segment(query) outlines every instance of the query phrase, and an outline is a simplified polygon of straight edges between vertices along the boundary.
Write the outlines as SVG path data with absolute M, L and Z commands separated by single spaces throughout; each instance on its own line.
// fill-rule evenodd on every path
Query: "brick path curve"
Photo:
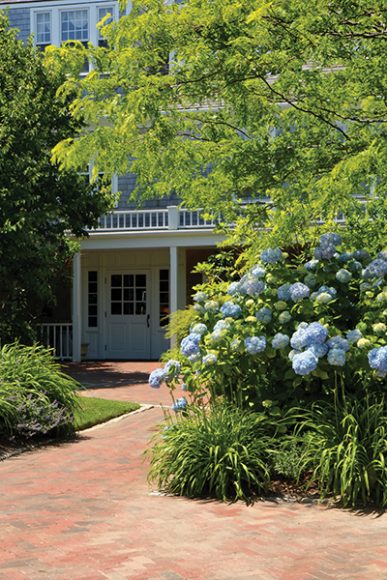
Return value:
M 207 579 L 311 580 L 316 579 L 387 579 L 387 517 L 307 505 L 261 502 L 249 507 L 241 503 L 229 505 L 214 501 L 196 501 L 153 494 L 146 482 L 147 467 L 143 454 L 155 425 L 163 417 L 160 408 L 154 408 L 85 432 L 78 441 L 44 448 L 12 458 L 0 464 L 0 578 L 5 580 L 24 579 L 148 579 L 152 580 Z M 134 388 L 121 385 L 119 398 L 133 398 Z M 139 397 L 148 388 L 138 386 Z M 104 397 L 109 389 L 100 389 Z

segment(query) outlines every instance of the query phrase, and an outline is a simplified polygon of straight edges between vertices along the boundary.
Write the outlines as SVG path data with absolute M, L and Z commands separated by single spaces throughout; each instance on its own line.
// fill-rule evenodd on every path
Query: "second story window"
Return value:
M 48 45 L 52 43 L 51 36 L 51 12 L 36 12 L 36 44 L 42 51 Z
M 99 7 L 98 10 L 98 14 L 97 18 L 98 22 L 102 21 L 109 13 L 110 17 L 105 20 L 104 25 L 110 24 L 113 20 L 112 16 L 114 13 L 114 6 L 105 6 L 103 7 Z M 98 33 L 98 46 L 103 47 L 107 47 L 107 40 L 102 36 L 101 31 L 99 28 Z
M 85 43 L 89 41 L 89 27 L 88 10 L 70 10 L 61 12 L 61 42 L 76 40 Z

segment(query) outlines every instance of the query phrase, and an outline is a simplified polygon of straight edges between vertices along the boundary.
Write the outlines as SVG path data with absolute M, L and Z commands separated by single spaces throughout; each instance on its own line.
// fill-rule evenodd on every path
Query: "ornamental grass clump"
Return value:
M 373 504 L 379 508 L 387 508 L 387 407 L 384 397 L 380 398 L 374 396 L 359 400 L 355 398 L 332 402 L 315 403 L 310 410 L 302 410 L 297 433 L 302 434 L 303 461 L 299 471 L 312 470 L 310 482 L 317 485 L 322 497 L 332 495 L 340 499 L 342 506 L 353 507 L 360 505 Z
M 170 493 L 190 497 L 214 497 L 218 499 L 235 501 L 239 499 L 249 502 L 256 494 L 265 491 L 270 481 L 268 465 L 268 451 L 272 438 L 267 433 L 275 433 L 275 426 L 266 415 L 251 413 L 231 406 L 218 403 L 210 408 L 196 406 L 187 409 L 184 416 L 169 420 L 162 425 L 150 451 L 151 461 L 149 480 L 156 483 L 158 488 Z
M 72 431 L 73 412 L 77 405 L 76 391 L 80 386 L 75 380 L 61 372 L 60 366 L 54 360 L 51 351 L 41 346 L 23 346 L 16 343 L 3 346 L 0 352 L 0 436 L 7 439 L 28 439 L 48 434 L 62 434 Z

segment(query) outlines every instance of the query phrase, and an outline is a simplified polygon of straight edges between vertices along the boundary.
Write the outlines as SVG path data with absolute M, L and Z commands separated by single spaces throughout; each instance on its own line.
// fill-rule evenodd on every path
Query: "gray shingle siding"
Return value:
M 118 209 L 132 209 L 138 207 L 135 201 L 129 200 L 130 196 L 134 189 L 136 184 L 136 178 L 135 174 L 126 174 L 128 175 L 118 177 L 118 191 L 121 193 L 118 205 Z M 160 198 L 152 200 L 147 200 L 142 203 L 141 207 L 150 209 L 153 208 L 164 208 L 170 205 L 175 205 L 179 203 L 179 199 L 174 195 L 172 195 L 167 198 Z
M 7 10 L 7 11 L 11 28 L 12 27 L 16 27 L 19 31 L 18 38 L 25 42 L 28 38 L 31 33 L 30 20 L 30 9 L 26 8 L 11 8 Z

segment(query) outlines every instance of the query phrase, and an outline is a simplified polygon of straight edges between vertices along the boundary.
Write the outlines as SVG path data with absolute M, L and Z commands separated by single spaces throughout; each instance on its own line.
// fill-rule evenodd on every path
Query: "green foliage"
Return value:
M 4 344 L 19 338 L 24 341 L 30 340 L 34 318 L 40 313 L 43 304 L 53 299 L 51 286 L 59 272 L 63 272 L 73 250 L 73 244 L 68 241 L 68 232 L 78 236 L 83 235 L 85 227 L 94 225 L 97 219 L 111 204 L 111 193 L 87 185 L 83 177 L 73 170 L 60 171 L 57 163 L 51 164 L 51 150 L 59 140 L 71 138 L 83 124 L 82 120 L 72 118 L 69 112 L 70 94 L 63 98 L 58 96 L 57 91 L 66 76 L 45 66 L 41 54 L 33 45 L 32 40 L 25 45 L 16 39 L 16 30 L 9 29 L 6 15 L 0 11 L 0 277 L 0 341 Z
M 80 131 L 77 140 L 63 140 L 55 150 L 55 157 L 70 166 L 77 166 L 91 159 L 110 173 L 132 171 L 137 174 L 138 194 L 151 198 L 176 192 L 186 205 L 205 208 L 228 218 L 239 214 L 238 200 L 270 197 L 277 208 L 274 212 L 254 207 L 235 233 L 240 243 L 250 240 L 261 246 L 270 243 L 305 243 L 313 233 L 312 222 L 323 217 L 330 225 L 340 209 L 350 216 L 362 246 L 382 245 L 386 215 L 386 105 L 385 12 L 382 0 L 360 0 L 356 2 L 285 0 L 270 2 L 223 0 L 188 0 L 182 4 L 167 3 L 162 0 L 134 0 L 130 14 L 104 29 L 110 48 L 90 48 L 89 55 L 96 69 L 84 79 L 69 78 L 62 91 L 78 91 L 72 111 L 75 118 L 84 117 L 94 131 Z M 79 48 L 50 51 L 49 62 L 65 64 L 79 53 Z M 366 214 L 352 194 L 364 194 L 368 201 Z M 265 227 L 257 238 L 253 224 Z M 170 66 L 166 72 L 165 59 L 170 54 Z M 126 92 L 123 99 L 117 87 Z
M 117 401 L 91 397 L 80 397 L 74 413 L 74 430 L 82 430 L 104 422 L 115 417 L 137 410 L 140 406 L 139 404 L 126 401 Z
M 78 399 L 76 394 L 79 384 L 73 379 L 61 372 L 59 364 L 55 362 L 50 351 L 41 346 L 35 345 L 28 347 L 16 343 L 3 346 L 0 352 L 0 436 L 16 438 L 29 438 L 52 432 L 63 432 L 63 430 L 71 430 L 71 426 Z
M 149 480 L 157 483 L 159 488 L 175 494 L 191 497 L 204 497 L 211 496 L 225 501 L 241 499 L 248 501 L 257 493 L 265 490 L 269 482 L 269 472 L 267 466 L 267 450 L 270 439 L 267 432 L 275 433 L 275 423 L 263 414 L 254 414 L 219 403 L 210 409 L 199 407 L 191 407 L 181 419 L 176 421 L 169 420 L 166 425 L 162 425 L 151 450 L 151 466 L 149 474 Z
M 175 336 L 178 342 L 189 332 L 189 328 L 196 316 L 196 314 L 192 307 L 188 307 L 187 309 L 183 310 L 179 310 L 170 314 L 169 322 L 165 336 L 167 338 L 171 338 Z
M 181 344 L 181 351 L 173 357 L 181 361 L 179 372 L 174 377 L 167 373 L 165 380 L 174 391 L 183 382 L 193 401 L 208 397 L 215 399 L 221 394 L 239 407 L 281 409 L 293 404 L 332 396 L 337 375 L 341 377 L 348 392 L 363 394 L 365 390 L 386 391 L 386 375 L 371 369 L 367 355 L 373 348 L 386 348 L 387 296 L 384 275 L 367 278 L 367 266 L 374 263 L 365 251 L 358 252 L 339 243 L 332 247 L 328 257 L 307 261 L 313 254 L 312 248 L 298 254 L 283 253 L 277 248 L 280 258 L 274 263 L 265 263 L 261 259 L 231 284 L 220 280 L 212 269 L 207 282 L 198 287 L 198 293 L 194 296 L 196 317 Z M 299 346 L 296 341 L 298 327 L 310 324 L 317 326 L 322 337 Z M 314 362 L 308 370 L 295 367 L 295 358 L 308 352 L 313 354 Z M 292 299 L 288 288 L 294 284 L 307 292 L 302 299 Z M 248 344 L 250 340 L 262 341 L 262 347 L 256 351 L 249 350 Z M 278 337 L 285 342 L 279 346 L 275 342 Z M 238 312 L 234 315 L 229 313 L 230 308 Z M 264 311 L 267 319 L 260 317 Z
M 339 497 L 343 505 L 354 507 L 360 504 L 372 503 L 381 508 L 387 507 L 387 407 L 383 397 L 367 398 L 361 399 L 352 398 L 333 404 L 316 404 L 308 411 L 302 411 L 303 420 L 297 429 L 298 433 L 305 431 L 303 439 L 303 449 L 304 453 L 303 468 L 309 467 L 313 470 L 312 481 L 316 482 L 323 497 L 329 494 Z

